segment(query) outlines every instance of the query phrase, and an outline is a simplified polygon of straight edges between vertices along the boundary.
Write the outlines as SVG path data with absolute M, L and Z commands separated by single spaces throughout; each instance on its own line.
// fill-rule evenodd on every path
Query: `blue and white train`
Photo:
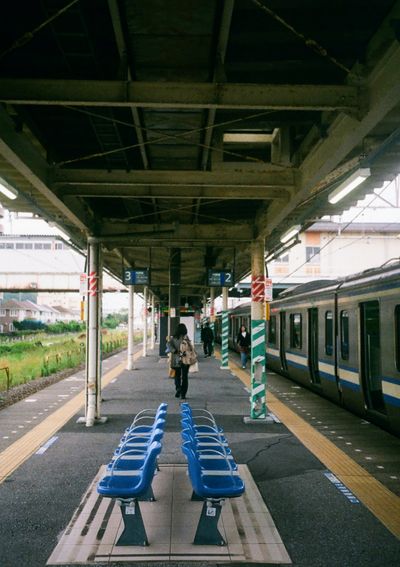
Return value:
M 282 292 L 270 305 L 271 309 L 270 319 L 267 325 L 267 367 L 292 379 L 363 417 L 400 436 L 400 259 L 393 259 L 379 268 L 374 268 L 339 280 L 310 282 Z M 250 329 L 250 304 L 232 310 L 230 327 L 232 344 L 240 326 L 244 324 Z

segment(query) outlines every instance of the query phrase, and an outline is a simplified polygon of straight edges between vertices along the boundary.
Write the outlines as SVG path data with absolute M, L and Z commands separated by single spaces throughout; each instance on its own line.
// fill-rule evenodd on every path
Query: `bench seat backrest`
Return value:
M 146 452 L 146 457 L 138 475 L 126 474 L 112 474 L 117 464 L 118 460 L 116 459 L 111 470 L 99 482 L 97 486 L 98 493 L 106 497 L 123 499 L 136 498 L 140 496 L 146 492 L 150 486 L 153 478 L 156 467 L 157 457 L 161 451 L 161 443 L 157 441 L 153 441 Z

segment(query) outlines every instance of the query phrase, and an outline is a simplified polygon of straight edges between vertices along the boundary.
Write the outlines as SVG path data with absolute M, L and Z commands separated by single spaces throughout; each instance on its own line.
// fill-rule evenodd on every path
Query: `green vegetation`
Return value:
M 32 341 L 22 341 L 10 343 L 0 343 L 0 392 L 12 387 L 63 370 L 79 366 L 85 360 L 86 342 L 86 337 L 84 333 L 78 333 L 73 336 L 56 337 L 44 334 L 36 335 Z M 122 331 L 102 329 L 102 353 L 109 353 L 127 345 L 127 333 Z M 137 337 L 138 342 L 141 337 Z
M 125 310 L 117 313 L 109 314 L 104 318 L 103 319 L 103 327 L 114 329 L 118 327 L 119 325 L 123 324 L 127 324 L 128 320 L 128 314 Z
M 44 331 L 48 333 L 60 334 L 70 332 L 79 332 L 85 330 L 85 323 L 77 321 L 68 321 L 70 322 L 59 321 L 49 324 L 45 324 L 40 321 L 30 319 L 26 319 L 21 321 L 13 321 L 14 328 L 18 331 Z

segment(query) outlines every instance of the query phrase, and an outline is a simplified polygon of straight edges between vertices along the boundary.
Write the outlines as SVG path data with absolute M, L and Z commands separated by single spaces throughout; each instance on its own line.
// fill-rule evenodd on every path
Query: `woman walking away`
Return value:
M 168 344 L 171 354 L 171 368 L 175 370 L 175 386 L 176 390 L 175 397 L 185 399 L 188 387 L 188 378 L 189 364 L 185 364 L 185 357 L 184 350 L 182 343 L 187 344 L 191 342 L 187 336 L 187 328 L 183 323 L 179 323 L 173 335 Z
M 243 324 L 241 327 L 236 341 L 240 351 L 242 368 L 245 369 L 246 367 L 248 354 L 250 349 L 251 342 L 251 338 L 249 333 Z

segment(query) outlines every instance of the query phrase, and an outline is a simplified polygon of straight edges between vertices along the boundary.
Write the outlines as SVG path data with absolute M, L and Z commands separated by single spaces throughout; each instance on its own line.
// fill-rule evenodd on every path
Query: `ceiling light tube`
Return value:
M 296 225 L 292 227 L 285 233 L 280 237 L 280 240 L 282 243 L 286 243 L 290 240 L 297 234 L 300 232 L 301 228 L 301 226 L 300 225 Z
M 18 192 L 2 179 L 0 179 L 0 193 L 4 194 L 8 199 L 15 200 L 18 196 Z
M 329 203 L 334 204 L 338 202 L 363 182 L 366 181 L 364 180 L 372 174 L 370 168 L 360 168 L 344 181 L 336 187 L 334 191 L 329 194 L 328 199 Z

